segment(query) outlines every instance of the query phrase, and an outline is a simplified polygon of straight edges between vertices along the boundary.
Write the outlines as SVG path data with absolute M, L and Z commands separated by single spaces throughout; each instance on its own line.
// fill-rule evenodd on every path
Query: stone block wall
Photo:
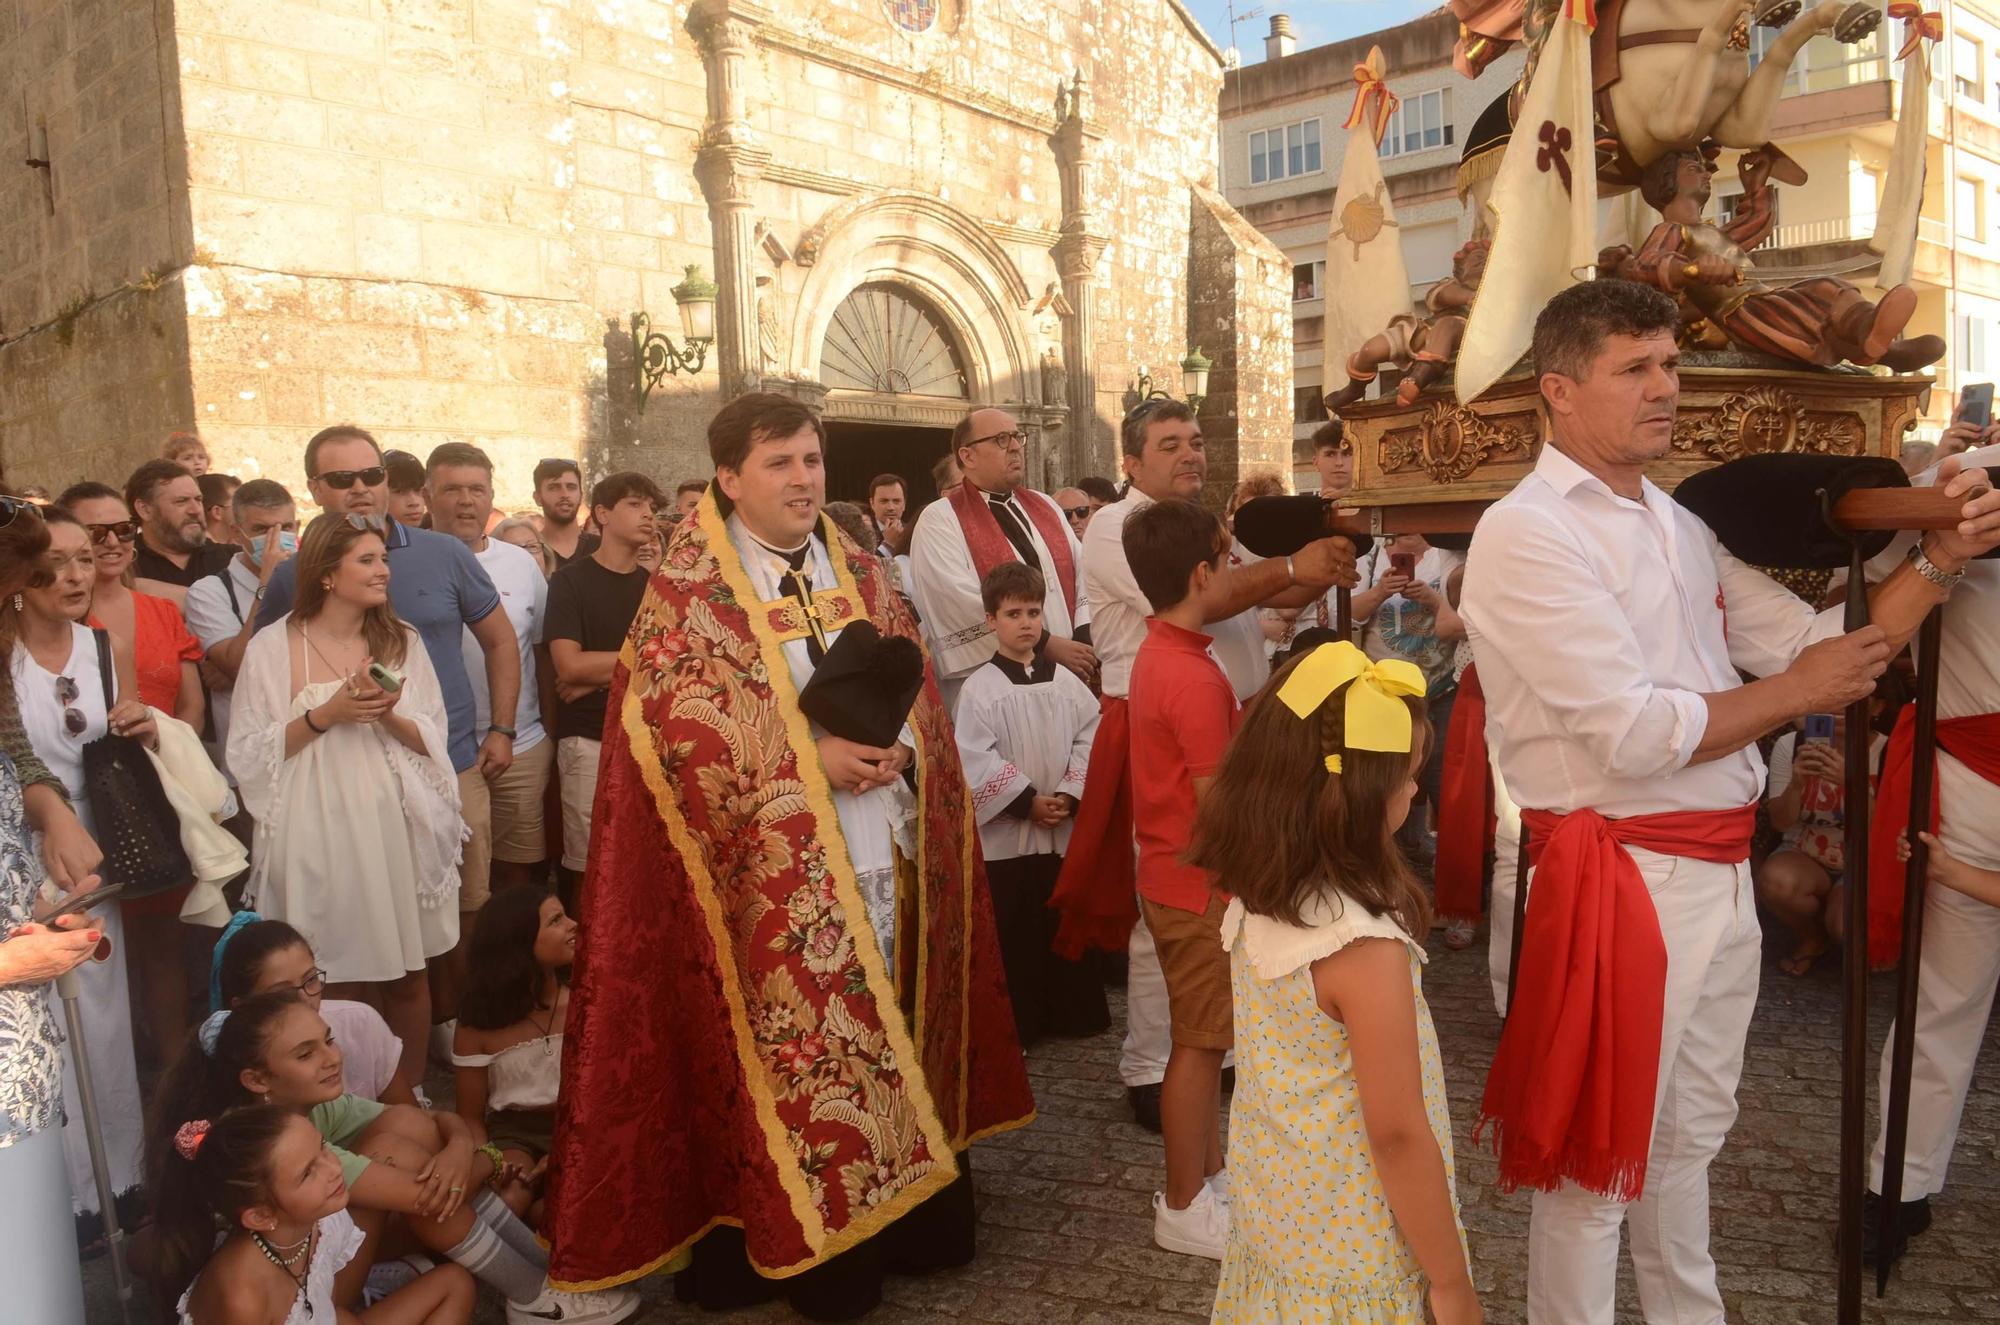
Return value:
M 1190 252 L 1190 335 L 1213 361 L 1208 395 L 1198 415 L 1210 455 L 1204 499 L 1220 510 L 1241 479 L 1255 472 L 1275 472 L 1288 480 L 1292 470 L 1292 421 L 1293 331 L 1290 263 L 1283 251 L 1210 188 L 1193 189 Z

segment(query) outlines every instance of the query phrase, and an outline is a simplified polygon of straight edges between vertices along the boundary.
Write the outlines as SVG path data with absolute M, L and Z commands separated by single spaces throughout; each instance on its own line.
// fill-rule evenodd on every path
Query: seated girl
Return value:
M 457 1115 L 376 1102 L 344 1092 L 344 1057 L 325 1021 L 293 990 L 254 995 L 232 1010 L 213 1014 L 196 1032 L 161 1085 L 147 1136 L 148 1175 L 156 1192 L 170 1184 L 176 1136 L 184 1124 L 217 1117 L 230 1109 L 262 1101 L 310 1120 L 340 1164 L 355 1221 L 368 1239 L 355 1260 L 364 1278 L 379 1238 L 406 1233 L 422 1247 L 463 1266 L 506 1298 L 508 1324 L 607 1325 L 630 1316 L 639 1306 L 638 1292 L 620 1287 L 588 1295 L 556 1291 L 548 1284 L 546 1251 L 487 1186 L 505 1173 L 496 1147 L 478 1147 Z
M 253 995 L 284 990 L 296 991 L 326 1021 L 343 1053 L 345 1092 L 386 1104 L 420 1105 L 412 1088 L 399 1074 L 402 1043 L 376 1009 L 362 1002 L 322 998 L 327 977 L 305 937 L 285 921 L 264 920 L 251 910 L 234 916 L 213 951 L 211 989 L 211 1013 L 234 1007 Z
M 511 1170 L 525 1176 L 495 1188 L 509 1208 L 526 1219 L 552 1143 L 564 1028 L 568 1006 L 567 971 L 574 957 L 577 926 L 554 895 L 541 887 L 519 886 L 496 893 L 476 917 L 468 963 L 470 979 L 462 994 L 454 1045 L 457 1111 L 474 1137 L 497 1146 Z
M 337 1161 L 310 1123 L 289 1109 L 253 1104 L 229 1111 L 212 1123 L 199 1119 L 178 1128 L 165 1163 L 167 1181 L 155 1189 L 164 1275 L 170 1283 L 187 1285 L 178 1298 L 177 1319 L 189 1325 L 468 1325 L 475 1301 L 474 1279 L 459 1265 L 439 1265 L 359 1314 L 349 1309 L 359 1293 L 364 1234 L 346 1211 L 350 1195 Z

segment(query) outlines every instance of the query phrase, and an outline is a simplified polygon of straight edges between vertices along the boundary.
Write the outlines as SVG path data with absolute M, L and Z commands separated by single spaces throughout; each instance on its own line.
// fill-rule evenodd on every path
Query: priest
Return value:
M 1043 654 L 1090 684 L 1097 679 L 1097 659 L 1089 643 L 1090 608 L 1079 576 L 1080 546 L 1057 505 L 1048 497 L 1025 487 L 1025 442 L 1015 418 L 1003 409 L 978 407 L 967 414 L 954 429 L 951 444 L 964 480 L 946 490 L 919 515 L 911 540 L 912 571 L 937 674 L 948 708 L 953 708 L 962 680 L 993 657 L 996 645 L 979 590 L 984 576 L 1002 562 L 1019 561 L 1041 572 L 1045 585 Z
M 1034 1110 L 1004 984 L 969 796 L 939 692 L 912 648 L 917 626 L 878 561 L 823 520 L 825 435 L 817 415 L 790 397 L 753 393 L 730 402 L 708 426 L 717 481 L 675 533 L 636 618 L 613 680 L 579 934 L 545 1223 L 557 1281 L 596 1288 L 673 1266 L 692 1248 L 681 1290 L 714 1310 L 782 1295 L 811 1319 L 851 1319 L 874 1306 L 884 1271 L 918 1272 L 971 1259 L 973 1210 L 968 1148 L 976 1139 L 1030 1122 Z M 851 635 L 916 658 L 915 681 L 898 695 L 853 684 L 889 670 L 852 666 Z M 844 673 L 839 690 L 809 684 L 819 671 Z M 835 735 L 843 710 L 856 724 Z

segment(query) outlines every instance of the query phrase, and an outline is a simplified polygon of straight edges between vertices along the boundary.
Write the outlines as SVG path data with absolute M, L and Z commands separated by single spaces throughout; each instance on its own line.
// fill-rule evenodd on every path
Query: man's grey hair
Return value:
M 1652 287 L 1622 279 L 1602 279 L 1575 284 L 1550 299 L 1536 319 L 1531 346 L 1531 363 L 1536 379 L 1552 372 L 1579 382 L 1585 379 L 1608 339 L 1616 334 L 1641 337 L 1678 332 L 1680 314 L 1673 299 Z
M 294 498 L 279 482 L 269 479 L 254 479 L 242 484 L 233 495 L 231 504 L 234 518 L 240 523 L 249 509 L 271 509 L 296 505 Z

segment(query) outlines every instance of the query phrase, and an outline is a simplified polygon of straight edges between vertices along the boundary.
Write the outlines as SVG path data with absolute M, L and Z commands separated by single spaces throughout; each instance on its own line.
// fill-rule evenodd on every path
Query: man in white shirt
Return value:
M 1909 1115 L 1897 1239 L 1889 1255 L 1899 1256 L 1907 1239 L 1930 1225 L 1929 1197 L 1941 1192 L 2000 977 L 2000 910 L 1938 883 L 1934 875 L 1926 893 Z M 1939 817 L 1937 836 L 1951 858 L 1982 869 L 2000 871 L 2000 785 L 1992 780 L 1991 753 L 2000 743 L 2000 560 L 1976 560 L 1967 564 L 1942 619 L 1937 663 L 1939 739 L 1934 797 Z M 1880 1132 L 1871 1159 L 1865 1244 L 1870 1261 L 1878 1254 L 1878 1210 L 1885 1154 Z M 1908 800 L 1883 796 L 1871 859 L 1879 862 L 1895 834 L 1881 829 L 1907 820 Z M 1917 536 L 1905 533 L 1869 565 L 1871 581 L 1902 566 Z M 1889 764 L 1911 757 L 1906 744 L 1912 734 L 1908 714 L 1890 743 Z M 1965 452 L 1964 466 L 2000 467 L 2000 445 Z M 1880 1100 L 1889 1099 L 1892 1033 L 1881 1056 Z M 1902 871 L 1883 877 L 1877 869 L 1870 888 L 1902 892 Z M 1913 480 L 1918 487 L 1934 484 L 1940 470 L 1936 465 Z M 1983 773 L 1958 756 L 1978 756 L 1983 745 L 1988 766 Z M 1871 961 L 1893 960 L 1894 952 L 1872 951 Z
M 215 752 L 227 751 L 231 693 L 241 662 L 243 650 L 256 630 L 258 610 L 271 575 L 297 548 L 298 522 L 294 500 L 285 487 L 270 479 L 256 479 L 239 486 L 231 500 L 236 545 L 241 549 L 223 570 L 197 581 L 188 588 L 182 609 L 188 626 L 206 651 L 215 735 Z M 217 760 L 227 777 L 226 761 Z
M 1549 302 L 1537 321 L 1532 354 L 1553 433 L 1532 474 L 1482 517 L 1471 550 L 1461 606 L 1481 673 L 1503 776 L 1550 868 L 1535 870 L 1512 1012 L 1488 1086 L 1485 1113 L 1500 1135 L 1502 1184 L 1537 1186 L 1530 1229 L 1529 1320 L 1610 1325 L 1621 1227 L 1629 1216 L 1640 1300 L 1648 1322 L 1719 1323 L 1725 1319 L 1708 1245 L 1707 1169 L 1734 1119 L 1746 1030 L 1756 1001 L 1761 942 L 1746 858 L 1764 770 L 1752 743 L 1802 713 L 1834 711 L 1868 694 L 1890 657 L 1944 593 L 1932 581 L 2000 539 L 2000 499 L 1970 473 L 1948 487 L 1968 500 L 1965 526 L 1924 536 L 1931 565 L 1902 567 L 1870 591 L 1873 626 L 1844 636 L 1839 611 L 1820 614 L 1722 549 L 1709 529 L 1643 478 L 1646 463 L 1668 452 L 1679 394 L 1673 300 L 1637 283 L 1603 280 L 1576 285 Z M 1592 982 L 1558 983 L 1572 944 L 1578 914 L 1620 917 L 1599 981 L 1625 996 L 1594 1004 Z M 1650 1044 L 1651 1008 L 1659 1008 L 1657 1077 L 1644 1056 L 1590 1055 L 1567 1029 Z M 1578 1109 L 1603 1127 L 1596 1131 L 1564 1114 L 1597 1066 L 1612 1109 Z M 1547 1072 L 1549 1061 L 1583 1063 L 1576 1073 Z M 1570 1052 L 1536 1060 L 1520 1046 Z M 1765 678 L 1744 685 L 1737 669 Z
M 460 538 L 492 580 L 514 631 L 520 655 L 521 683 L 511 730 L 492 726 L 491 702 L 481 643 L 468 630 L 464 631 L 464 657 L 476 704 L 475 730 L 497 730 L 513 739 L 513 763 L 490 781 L 493 886 L 501 888 L 547 879 L 544 796 L 553 765 L 555 744 L 547 739 L 541 716 L 542 684 L 535 651 L 547 605 L 547 581 L 535 557 L 519 546 L 487 536 L 493 513 L 492 461 L 481 448 L 463 443 L 445 443 L 432 451 L 426 465 L 429 508 L 435 530 Z
M 1017 560 L 1039 569 L 1047 586 L 1042 653 L 1089 684 L 1095 680 L 1098 664 L 1089 642 L 1090 604 L 1078 571 L 1079 544 L 1051 499 L 1024 487 L 1024 439 L 1014 418 L 1002 409 L 984 408 L 971 411 L 954 429 L 952 444 L 964 480 L 922 510 L 909 544 L 913 581 L 942 694 L 949 709 L 964 678 L 991 658 L 995 645 L 979 590 L 984 574 L 1002 561 Z
M 1069 913 L 1065 899 L 1079 899 L 1095 878 L 1109 886 L 1128 877 L 1111 864 L 1115 852 L 1130 858 L 1131 843 L 1095 817 L 1125 777 L 1128 755 L 1123 714 L 1134 659 L 1146 635 L 1151 606 L 1134 579 L 1123 545 L 1124 522 L 1135 512 L 1169 497 L 1199 501 L 1206 476 L 1205 443 L 1192 411 L 1183 402 L 1161 399 L 1147 402 L 1127 415 L 1120 432 L 1124 467 L 1132 485 L 1124 498 L 1095 513 L 1083 539 L 1082 592 L 1093 606 L 1092 636 L 1101 666 L 1104 718 L 1091 757 L 1091 776 L 1054 903 Z M 1257 609 L 1303 607 L 1335 583 L 1353 583 L 1354 549 L 1345 539 L 1322 539 L 1283 559 L 1264 560 L 1231 542 L 1231 598 L 1226 611 L 1208 623 L 1210 646 L 1240 701 L 1249 699 L 1269 676 L 1269 666 Z M 1142 920 L 1129 927 L 1128 1028 L 1119 1069 L 1137 1117 L 1157 1131 L 1158 1090 L 1171 1046 L 1166 990 L 1150 933 Z

